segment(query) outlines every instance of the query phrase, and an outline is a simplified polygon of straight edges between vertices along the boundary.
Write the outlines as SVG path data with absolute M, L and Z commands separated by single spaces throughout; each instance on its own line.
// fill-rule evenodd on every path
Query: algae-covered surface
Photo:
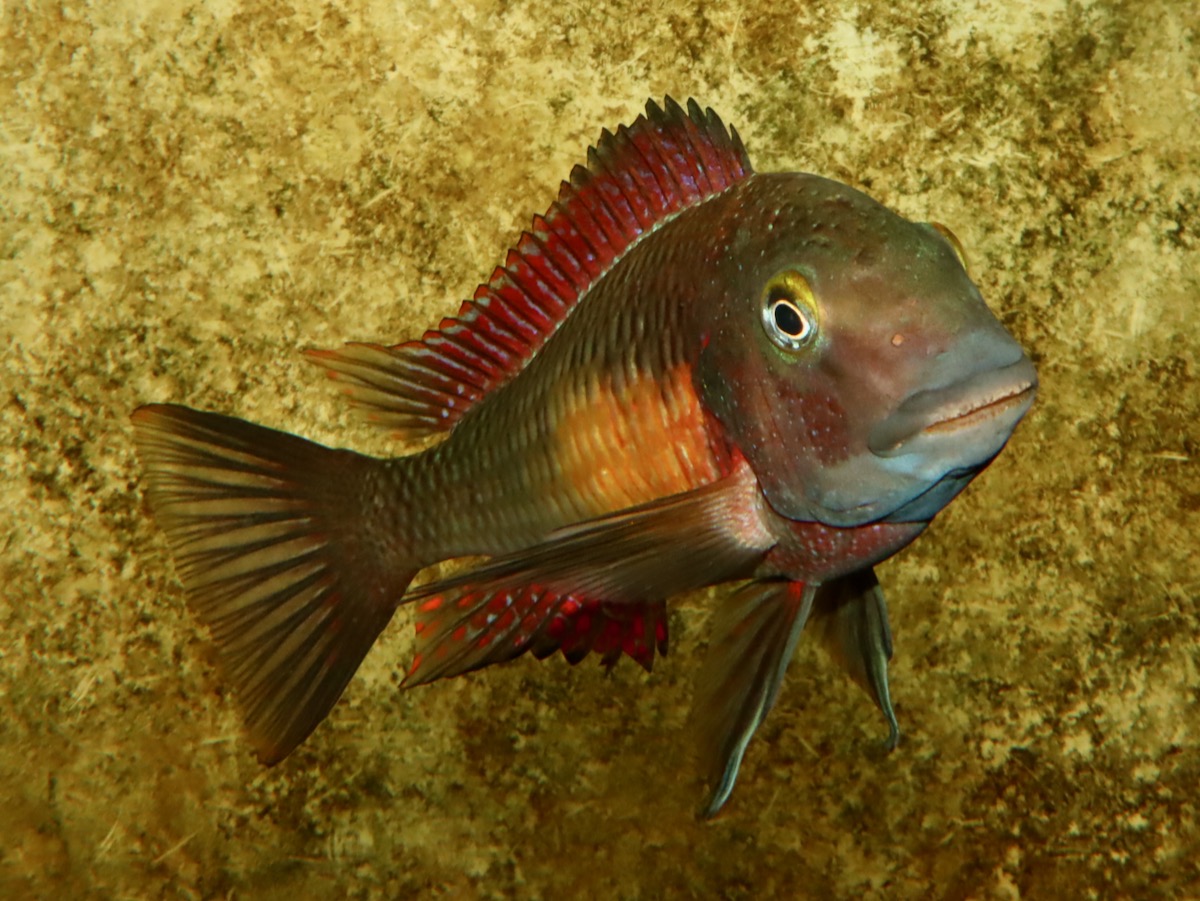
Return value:
M 1197 543 L 1200 532 L 1200 55 L 1194 2 L 664 2 L 653 4 L 554 0 L 298 3 L 65 2 L 3 4 L 0 22 L 0 454 L 0 896 L 7 898 L 593 897 L 600 898 L 1143 898 L 1200 896 Z M 412 645 L 406 612 L 397 617 L 330 718 L 294 756 L 270 771 L 254 762 L 205 635 L 188 613 L 162 537 L 147 516 L 131 442 L 130 411 L 145 401 L 174 401 L 234 414 L 361 451 L 387 453 L 388 437 L 360 424 L 298 350 L 355 340 L 402 341 L 457 309 L 596 137 L 665 94 L 697 97 L 738 127 L 759 170 L 806 169 L 850 182 L 911 217 L 946 222 L 960 235 L 985 296 L 1039 364 L 1041 397 L 1005 453 L 913 546 L 881 568 L 897 643 L 892 682 L 905 737 L 887 756 L 878 712 L 814 647 L 803 646 L 722 817 L 702 822 L 685 721 L 712 596 L 683 597 L 672 609 L 672 654 L 648 676 L 626 661 L 608 678 L 598 666 L 527 660 L 405 693 L 396 689 Z

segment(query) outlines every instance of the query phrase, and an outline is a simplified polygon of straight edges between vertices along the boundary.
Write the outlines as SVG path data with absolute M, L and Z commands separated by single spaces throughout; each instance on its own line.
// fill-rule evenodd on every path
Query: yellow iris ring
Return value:
M 815 339 L 819 330 L 818 305 L 810 284 L 803 274 L 796 270 L 788 269 L 772 277 L 765 287 L 762 300 L 762 318 L 765 331 L 777 347 L 787 353 L 796 353 L 808 347 Z M 778 308 L 780 304 L 785 304 L 792 308 L 805 326 L 802 333 L 787 332 L 780 326 Z

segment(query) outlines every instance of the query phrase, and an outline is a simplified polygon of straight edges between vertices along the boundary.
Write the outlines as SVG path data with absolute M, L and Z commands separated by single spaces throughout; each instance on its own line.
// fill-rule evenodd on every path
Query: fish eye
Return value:
M 768 336 L 782 350 L 794 352 L 800 350 L 809 344 L 816 331 L 815 299 L 812 290 L 804 276 L 792 269 L 772 278 L 765 291 L 762 312 L 763 326 Z
M 968 263 L 962 243 L 950 228 L 939 222 L 930 222 L 929 225 L 943 237 L 951 247 L 964 270 L 969 273 L 969 268 Z

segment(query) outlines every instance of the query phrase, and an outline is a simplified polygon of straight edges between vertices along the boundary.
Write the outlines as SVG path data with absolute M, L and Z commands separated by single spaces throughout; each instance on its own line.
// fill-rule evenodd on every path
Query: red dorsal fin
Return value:
M 366 408 L 370 419 L 406 438 L 421 438 L 449 430 L 480 399 L 518 374 L 595 282 L 642 237 L 674 215 L 721 192 L 751 174 L 751 166 L 736 130 L 726 128 L 716 113 L 689 99 L 686 111 L 668 96 L 662 109 L 652 101 L 630 127 L 621 126 L 614 135 L 605 129 L 584 166 L 577 166 L 544 216 L 537 216 L 487 284 L 481 285 L 454 318 L 447 318 L 420 339 L 391 347 L 354 343 L 339 351 L 309 351 L 309 356 L 326 367 L 356 405 Z
M 491 591 L 467 590 L 457 595 L 439 595 L 420 602 L 416 618 L 417 650 L 404 683 L 408 687 L 476 670 L 482 667 L 511 660 L 529 651 L 540 660 L 559 650 L 572 665 L 594 652 L 600 655 L 602 664 L 612 667 L 623 653 L 650 671 L 655 655 L 667 653 L 667 620 L 664 602 L 606 602 L 535 586 Z

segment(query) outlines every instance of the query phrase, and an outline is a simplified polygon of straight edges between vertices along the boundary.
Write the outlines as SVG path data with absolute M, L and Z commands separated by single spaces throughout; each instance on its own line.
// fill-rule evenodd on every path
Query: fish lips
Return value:
M 921 468 L 944 471 L 926 490 L 891 511 L 883 520 L 890 522 L 927 522 L 965 488 L 968 483 L 996 457 L 1034 401 L 1038 384 L 1034 366 L 1024 355 L 1016 363 L 977 374 L 945 388 L 920 391 L 906 399 L 892 416 L 874 428 L 869 438 L 870 451 L 882 459 L 900 461 L 907 456 L 924 462 Z
M 873 428 L 868 438 L 868 449 L 877 456 L 886 459 L 912 455 L 932 461 L 944 458 L 948 464 L 946 471 L 983 466 L 997 454 L 1034 401 L 1038 382 L 1031 360 L 1022 355 L 1017 361 L 1009 365 L 976 373 L 945 387 L 919 391 L 905 399 L 893 413 Z

